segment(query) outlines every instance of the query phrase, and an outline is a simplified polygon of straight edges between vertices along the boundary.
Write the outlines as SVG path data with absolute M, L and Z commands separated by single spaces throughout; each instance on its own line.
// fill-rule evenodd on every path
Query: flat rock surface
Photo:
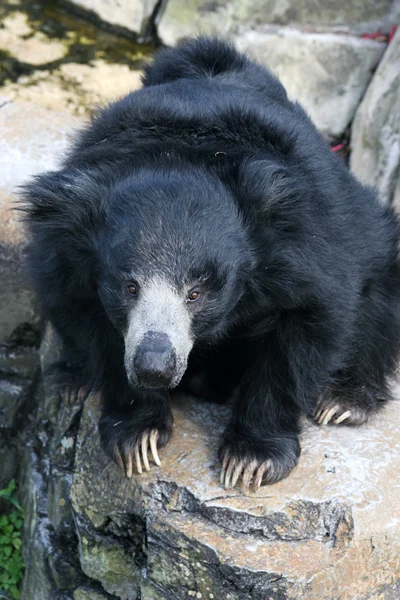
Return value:
M 97 427 L 99 412 L 98 398 L 91 396 L 86 402 L 77 443 L 76 468 L 72 490 L 73 508 L 95 527 L 100 527 L 108 519 L 130 511 L 148 522 L 148 584 L 178 595 L 170 597 L 186 598 L 191 591 L 207 599 L 207 586 L 214 594 L 230 592 L 232 598 L 266 598 L 262 594 L 276 591 L 272 598 L 360 599 L 381 588 L 391 589 L 400 575 L 400 512 L 398 474 L 400 466 L 400 434 L 397 424 L 400 417 L 400 402 L 394 401 L 368 424 L 360 428 L 336 427 L 321 428 L 307 423 L 302 438 L 302 454 L 299 465 L 286 480 L 246 496 L 240 489 L 224 490 L 218 482 L 220 466 L 216 457 L 220 435 L 228 416 L 228 409 L 199 402 L 182 396 L 174 399 L 174 434 L 168 446 L 161 451 L 162 467 L 153 466 L 150 472 L 129 480 L 123 479 L 116 466 L 107 460 L 100 448 Z M 231 574 L 232 588 L 223 586 L 225 567 Z M 250 595 L 240 595 L 235 589 L 237 577 Z M 154 589 L 141 597 L 153 598 Z M 193 552 L 198 553 L 198 560 L 193 563 Z M 185 578 L 185 568 L 189 569 L 191 575 Z
M 377 187 L 382 202 L 386 204 L 392 204 L 400 211 L 400 28 L 391 42 L 357 111 L 352 128 L 351 145 L 351 169 L 358 178 L 365 183 Z

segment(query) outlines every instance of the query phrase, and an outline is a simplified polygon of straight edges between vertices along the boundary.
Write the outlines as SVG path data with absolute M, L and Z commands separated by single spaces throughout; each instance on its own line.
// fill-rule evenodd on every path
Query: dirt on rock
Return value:
M 118 98 L 140 87 L 142 67 L 155 50 L 150 45 L 136 44 L 133 40 L 116 35 L 76 16 L 67 6 L 57 1 L 41 0 L 31 3 L 26 0 L 10 0 L 0 5 L 0 92 L 13 100 L 30 101 L 52 110 L 66 112 L 79 116 L 89 115 L 98 106 Z

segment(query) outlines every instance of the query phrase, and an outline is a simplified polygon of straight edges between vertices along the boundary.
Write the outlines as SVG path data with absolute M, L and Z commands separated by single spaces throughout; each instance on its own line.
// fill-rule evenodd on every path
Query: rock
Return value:
M 33 404 L 31 396 L 38 373 L 39 359 L 37 351 L 38 331 L 26 324 L 16 329 L 6 343 L 0 343 L 0 489 L 6 487 L 12 479 L 17 478 L 19 467 L 19 451 L 20 445 L 19 434 L 22 430 L 21 423 L 26 423 L 26 418 Z
M 73 595 L 73 599 L 76 600 L 108 600 L 106 599 L 111 597 L 110 596 L 99 593 L 93 590 L 91 590 L 87 588 L 77 588 L 74 593 Z
M 168 45 L 173 45 L 180 39 L 203 33 L 222 34 L 248 30 L 268 24 L 290 25 L 317 30 L 329 30 L 350 31 L 358 33 L 373 32 L 379 28 L 384 31 L 388 31 L 392 25 L 396 23 L 400 14 L 400 6 L 397 0 L 365 0 L 356 3 L 340 0 L 333 3 L 329 0 L 319 0 L 317 4 L 314 0 L 257 0 L 231 0 L 226 2 L 219 0 L 212 2 L 205 0 L 191 0 L 187 3 L 180 0 L 168 0 L 162 15 L 158 16 L 158 32 L 162 41 Z
M 91 114 L 97 107 L 118 99 L 141 86 L 142 69 L 132 70 L 126 65 L 110 64 L 103 60 L 95 60 L 88 64 L 68 63 L 60 65 L 58 69 L 50 71 L 45 70 L 35 71 L 30 75 L 25 77 L 21 86 L 21 78 L 16 82 L 8 82 L 4 85 L 3 89 L 10 99 L 18 101 L 32 102 L 50 110 L 64 112 L 79 116 Z
M 400 212 L 400 62 L 400 28 L 388 48 L 358 109 L 352 126 L 351 143 L 351 169 L 358 178 L 365 183 L 377 187 L 381 200 L 385 204 L 393 204 Z
M 2 93 L 13 100 L 35 103 L 52 110 L 66 112 L 79 116 L 92 114 L 97 107 L 122 96 L 139 87 L 142 68 L 144 63 L 154 50 L 150 45 L 137 44 L 129 37 L 118 36 L 105 28 L 100 28 L 91 22 L 75 16 L 71 10 L 53 10 L 51 3 L 34 3 L 30 5 L 18 1 L 12 4 L 0 2 L 0 53 L 1 57 L 0 82 Z
M 24 322 L 37 323 L 38 315 L 35 299 L 28 281 L 28 277 L 23 268 L 24 250 L 26 243 L 25 231 L 18 213 L 14 210 L 17 188 L 20 185 L 35 173 L 54 168 L 58 159 L 66 147 L 69 136 L 77 122 L 72 117 L 53 112 L 27 104 L 17 104 L 3 98 L 0 104 L 0 171 L 2 175 L 0 183 L 0 275 L 2 283 L 0 291 L 0 340 L 10 335 L 17 326 Z
M 64 57 L 67 50 L 66 46 L 60 41 L 51 39 L 39 31 L 34 31 L 28 23 L 27 16 L 22 13 L 16 12 L 3 20 L 0 30 L 0 48 L 6 49 L 8 53 L 23 63 L 27 63 L 33 65 L 39 65 L 56 61 Z
M 80 560 L 83 572 L 90 578 L 100 582 L 104 590 L 115 595 L 123 600 L 129 600 L 137 597 L 139 593 L 140 577 L 139 567 L 135 562 L 136 556 L 138 549 L 134 547 L 125 549 L 122 543 L 115 542 L 107 538 L 107 536 L 94 535 L 93 532 L 88 535 L 81 535 L 80 540 Z
M 93 13 L 102 20 L 112 25 L 129 29 L 138 35 L 144 34 L 149 24 L 153 12 L 157 6 L 159 0 L 70 0 L 80 8 Z
M 177 395 L 173 400 L 174 434 L 168 446 L 162 450 L 162 466 L 127 481 L 101 450 L 98 429 L 100 398 L 92 393 L 83 406 L 64 406 L 44 388 L 29 435 L 30 443 L 24 452 L 24 495 L 27 514 L 25 600 L 56 597 L 92 600 L 107 598 L 161 600 L 194 598 L 244 600 L 288 599 L 327 600 L 365 600 L 378 597 L 387 600 L 398 598 L 400 573 L 400 511 L 395 484 L 400 466 L 399 402 L 392 402 L 369 424 L 359 428 L 305 426 L 301 462 L 286 480 L 245 497 L 240 489 L 224 490 L 219 486 L 218 441 L 229 414 L 229 409 Z M 46 364 L 57 349 L 53 333 L 49 329 L 42 348 L 42 364 Z
M 373 71 L 384 52 L 385 45 L 378 42 L 341 35 L 304 33 L 289 29 L 282 29 L 277 31 L 250 31 L 236 37 L 235 42 L 239 50 L 246 52 L 250 57 L 267 66 L 277 75 L 285 87 L 291 99 L 298 100 L 306 110 L 319 130 L 328 137 L 337 137 L 343 134 L 353 117 Z
M 18 453 L 15 447 L 11 446 L 11 441 L 9 436 L 5 436 L 3 431 L 0 430 L 0 468 L 1 466 L 0 475 L 0 489 L 3 489 L 7 487 L 12 479 L 15 479 L 18 468 Z

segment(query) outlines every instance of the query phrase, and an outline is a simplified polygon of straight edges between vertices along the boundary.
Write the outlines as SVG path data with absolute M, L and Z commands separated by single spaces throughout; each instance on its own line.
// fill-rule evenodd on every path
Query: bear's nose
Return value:
M 175 372 L 176 366 L 176 354 L 169 338 L 166 334 L 158 332 L 148 332 L 139 345 L 135 354 L 134 361 L 134 366 L 139 385 L 146 387 L 168 387 Z

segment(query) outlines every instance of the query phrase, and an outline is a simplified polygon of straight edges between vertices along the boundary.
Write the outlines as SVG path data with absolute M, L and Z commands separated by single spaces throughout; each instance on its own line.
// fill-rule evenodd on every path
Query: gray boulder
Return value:
M 158 4 L 158 0 L 71 0 L 73 4 L 85 10 L 93 13 L 102 20 L 112 25 L 128 29 L 138 35 L 143 34 L 148 26 L 154 10 Z
M 175 0 L 167 4 L 166 11 L 158 26 L 159 35 L 165 44 L 172 45 L 183 38 L 201 33 L 222 35 L 234 42 L 238 49 L 269 68 L 280 78 L 291 98 L 299 101 L 310 115 L 319 130 L 328 138 L 335 138 L 342 135 L 354 116 L 358 104 L 385 49 L 385 44 L 375 41 L 352 36 L 329 33 L 312 33 L 289 28 L 280 28 L 262 24 L 261 11 L 265 4 L 246 2 L 237 6 L 232 2 L 227 4 L 220 2 L 210 3 L 198 2 L 188 3 L 183 7 Z M 276 3 L 275 9 L 286 7 L 288 3 Z M 297 10 L 304 3 L 297 3 Z M 271 19 L 265 18 L 264 23 Z
M 298 100 L 306 110 L 319 130 L 328 137 L 336 137 L 342 134 L 351 121 L 361 98 L 371 77 L 372 72 L 384 53 L 385 45 L 377 42 L 343 35 L 302 33 L 292 29 L 282 29 L 277 31 L 266 29 L 262 31 L 249 31 L 235 37 L 235 42 L 238 49 L 245 52 L 251 57 L 270 68 L 279 78 L 285 87 L 291 99 Z
M 358 109 L 352 126 L 351 143 L 351 169 L 358 178 L 365 183 L 377 187 L 382 203 L 393 204 L 400 212 L 400 28 L 388 48 Z
M 239 30 L 244 31 L 269 24 L 297 26 L 304 29 L 323 30 L 337 30 L 345 32 L 365 33 L 374 31 L 379 28 L 386 32 L 396 22 L 400 14 L 400 2 L 396 0 L 364 0 L 353 2 L 346 0 L 317 0 L 242 0 L 218 0 L 211 2 L 204 0 L 168 0 L 164 5 L 163 14 L 158 16 L 158 33 L 164 43 L 172 45 L 181 39 L 200 33 L 235 33 Z
M 398 420 L 400 416 L 400 403 L 394 401 L 369 424 L 359 428 L 305 426 L 302 457 L 298 466 L 286 480 L 246 496 L 240 489 L 226 490 L 219 485 L 218 439 L 228 417 L 226 408 L 177 396 L 173 400 L 175 426 L 171 442 L 161 453 L 162 466 L 130 480 L 122 478 L 118 468 L 105 456 L 100 444 L 98 426 L 101 407 L 100 398 L 92 393 L 83 406 L 66 406 L 43 385 L 38 391 L 35 418 L 25 431 L 26 446 L 23 451 L 23 490 L 27 515 L 25 541 L 27 567 L 23 593 L 24 600 L 73 598 L 79 600 L 119 599 L 124 600 L 220 599 L 241 600 L 329 599 L 356 600 L 379 597 L 385 600 L 394 600 L 400 591 L 399 507 L 394 482 L 400 469 Z M 58 340 L 49 328 L 41 350 L 41 361 L 44 366 L 58 353 Z

